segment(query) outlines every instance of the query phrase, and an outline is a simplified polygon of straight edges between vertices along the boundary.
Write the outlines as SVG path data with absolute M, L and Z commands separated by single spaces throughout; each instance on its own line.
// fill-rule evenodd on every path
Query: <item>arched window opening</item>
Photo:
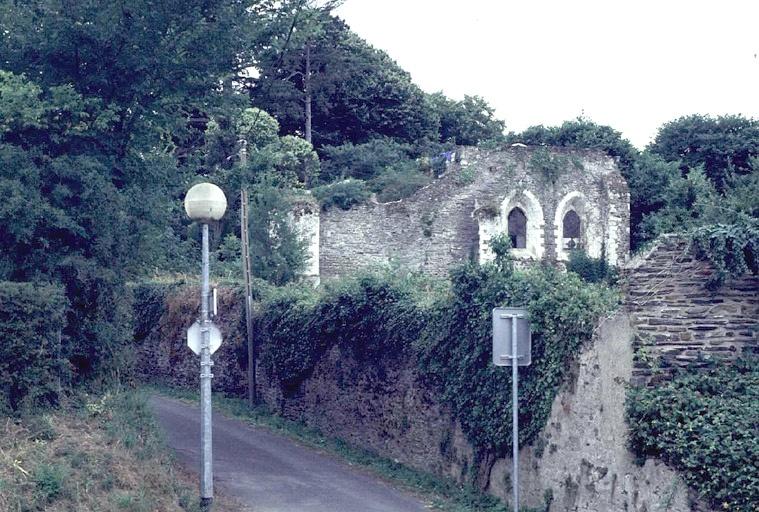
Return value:
M 573 210 L 569 210 L 564 216 L 562 234 L 564 248 L 569 250 L 581 248 L 581 220 L 578 214 Z
M 513 248 L 517 248 L 519 249 L 526 248 L 526 233 L 527 219 L 523 211 L 519 208 L 513 208 L 508 216 L 508 233 Z

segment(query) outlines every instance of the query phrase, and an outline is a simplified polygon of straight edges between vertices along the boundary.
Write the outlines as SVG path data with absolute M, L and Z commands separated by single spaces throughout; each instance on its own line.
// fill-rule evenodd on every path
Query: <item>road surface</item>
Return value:
M 214 483 L 225 490 L 226 494 L 249 506 L 256 512 L 430 512 L 420 500 L 402 493 L 380 480 L 372 477 L 332 456 L 305 447 L 291 440 L 260 428 L 253 427 L 238 420 L 225 417 L 215 410 L 213 419 L 214 463 Z M 176 451 L 179 462 L 196 475 L 199 464 L 200 421 L 198 407 L 154 394 L 149 401 L 171 447 Z

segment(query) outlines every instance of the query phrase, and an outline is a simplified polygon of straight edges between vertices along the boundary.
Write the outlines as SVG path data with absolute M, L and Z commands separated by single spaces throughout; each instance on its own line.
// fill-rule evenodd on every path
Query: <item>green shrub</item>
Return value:
M 657 388 L 631 388 L 627 401 L 627 416 L 630 427 L 630 443 L 632 450 L 642 457 L 659 457 L 680 471 L 686 482 L 711 502 L 716 509 L 740 512 L 754 512 L 759 501 L 759 475 L 756 464 L 759 459 L 759 439 L 756 434 L 759 423 L 759 358 L 753 356 L 732 366 L 723 366 L 706 373 L 688 372 Z
M 354 205 L 364 203 L 370 196 L 370 192 L 365 183 L 361 180 L 349 179 L 343 181 L 319 187 L 313 189 L 313 194 L 320 204 L 323 210 L 327 210 L 331 207 L 336 206 L 344 210 L 348 210 Z
M 572 250 L 569 255 L 569 259 L 566 266 L 568 271 L 576 273 L 586 282 L 596 283 L 605 281 L 612 282 L 616 279 L 616 273 L 613 267 L 609 266 L 605 258 L 594 258 L 589 256 L 582 250 Z
M 303 288 L 290 288 L 278 292 L 263 302 L 257 314 L 257 333 L 261 343 L 261 365 L 271 378 L 279 382 L 286 394 L 293 393 L 310 374 L 319 358 L 332 346 L 338 345 L 357 360 L 368 364 L 370 372 L 372 364 L 388 357 L 399 357 L 410 350 L 421 329 L 421 309 L 412 298 L 411 292 L 400 285 L 375 275 L 368 275 L 356 279 L 343 281 L 317 292 Z
M 759 274 L 759 219 L 745 217 L 742 221 L 731 224 L 718 224 L 703 226 L 695 229 L 690 233 L 697 257 L 709 261 L 715 270 L 707 285 L 713 288 L 721 286 L 727 277 L 738 277 L 746 273 Z
M 470 440 L 484 451 L 503 455 L 511 444 L 509 394 L 511 373 L 491 365 L 491 312 L 493 307 L 510 304 L 527 306 L 532 316 L 533 332 L 533 365 L 522 372 L 521 442 L 530 442 L 545 425 L 557 390 L 567 374 L 570 361 L 584 341 L 589 340 L 598 318 L 615 303 L 616 295 L 607 288 L 585 284 L 575 275 L 540 267 L 523 272 L 514 271 L 510 265 L 499 262 L 481 266 L 469 263 L 453 271 L 451 287 L 443 293 L 434 286 L 375 275 L 343 280 L 319 291 L 296 288 L 281 290 L 263 301 L 256 320 L 258 338 L 261 342 L 261 366 L 271 379 L 279 383 L 285 396 L 292 396 L 310 375 L 319 359 L 332 347 L 336 346 L 362 364 L 362 372 L 380 371 L 389 358 L 418 362 L 419 378 L 438 388 L 443 402 L 450 406 Z
M 321 178 L 324 183 L 342 179 L 351 178 L 362 180 L 370 180 L 388 168 L 410 160 L 411 147 L 407 145 L 398 143 L 390 139 L 380 139 L 372 140 L 366 143 L 356 145 L 349 143 L 338 146 L 324 146 L 319 150 L 323 157 Z
M 67 302 L 60 288 L 52 285 L 28 283 L 0 282 L 0 358 L 0 412 L 4 409 L 15 410 L 55 404 L 59 397 L 61 382 L 65 377 L 66 364 L 61 354 L 61 333 L 64 327 Z
M 33 477 L 36 487 L 36 493 L 41 502 L 52 502 L 64 492 L 66 481 L 66 475 L 65 470 L 61 466 L 54 464 L 41 464 L 34 472 Z
M 370 186 L 373 192 L 377 193 L 377 197 L 380 202 L 387 202 L 396 201 L 410 196 L 418 190 L 426 185 L 431 181 L 429 177 L 419 171 L 416 165 L 412 161 L 409 165 L 401 166 L 395 166 L 386 170 L 376 177 L 370 182 Z
M 166 300 L 170 293 L 176 290 L 183 282 L 156 282 L 143 282 L 131 286 L 133 301 L 132 305 L 134 313 L 133 328 L 133 339 L 138 344 L 143 343 L 158 327 L 166 306 Z

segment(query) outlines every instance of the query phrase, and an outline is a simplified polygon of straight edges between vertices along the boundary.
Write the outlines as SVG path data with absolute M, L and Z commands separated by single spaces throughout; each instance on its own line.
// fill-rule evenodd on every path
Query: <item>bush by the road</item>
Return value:
M 61 355 L 61 333 L 65 325 L 67 302 L 61 289 L 53 285 L 11 282 L 0 282 L 0 361 L 0 414 L 57 403 L 67 364 Z

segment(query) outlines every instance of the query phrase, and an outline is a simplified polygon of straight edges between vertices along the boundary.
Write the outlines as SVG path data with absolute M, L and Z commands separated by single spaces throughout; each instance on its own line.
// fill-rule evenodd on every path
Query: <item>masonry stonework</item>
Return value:
M 485 261 L 494 257 L 487 243 L 497 233 L 509 234 L 509 214 L 517 207 L 526 217 L 524 247 L 516 247 L 511 253 L 519 259 L 556 261 L 567 260 L 569 240 L 562 236 L 564 216 L 572 209 L 580 218 L 580 236 L 570 243 L 584 248 L 590 256 L 606 258 L 613 266 L 625 263 L 629 252 L 629 192 L 614 160 L 601 152 L 538 147 L 509 147 L 505 149 L 489 151 L 472 148 L 461 148 L 458 161 L 451 164 L 443 175 L 410 197 L 396 202 L 382 204 L 375 201 L 345 211 L 334 208 L 322 213 L 319 220 L 319 270 L 322 277 L 333 277 L 349 274 L 365 267 L 393 264 L 444 276 L 452 265 L 470 259 Z
M 729 281 L 719 289 L 712 291 L 705 286 L 713 271 L 709 263 L 696 259 L 689 249 L 688 241 L 682 237 L 671 235 L 660 238 L 648 252 L 634 259 L 625 270 L 626 304 L 635 334 L 636 361 L 632 384 L 655 384 L 658 380 L 669 379 L 676 367 L 707 366 L 716 360 L 734 359 L 744 353 L 759 351 L 759 277 L 749 275 Z

